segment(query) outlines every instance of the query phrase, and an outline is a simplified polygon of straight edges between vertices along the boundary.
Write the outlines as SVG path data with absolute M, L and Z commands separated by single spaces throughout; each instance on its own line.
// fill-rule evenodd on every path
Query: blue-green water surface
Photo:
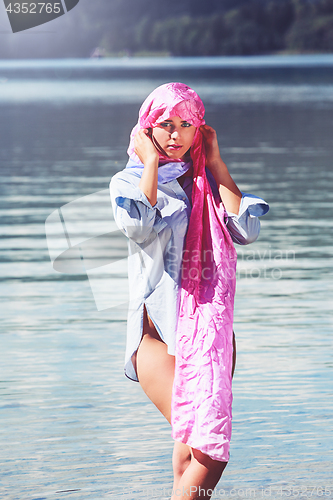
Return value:
M 233 429 L 230 461 L 213 498 L 333 498 L 332 467 L 332 331 L 333 287 L 332 282 L 333 86 L 328 77 L 333 68 L 332 56 L 317 60 L 314 56 L 277 62 L 273 59 L 232 59 L 232 63 L 197 60 L 184 63 L 160 60 L 117 63 L 99 61 L 0 62 L 0 193 L 0 298 L 1 304 L 0 365 L 0 496 L 12 500 L 95 499 L 122 498 L 130 500 L 169 498 L 172 482 L 170 426 L 144 395 L 139 385 L 123 377 L 126 324 L 125 308 L 113 307 L 98 312 L 89 281 L 84 273 L 58 274 L 51 265 L 45 234 L 45 220 L 56 209 L 76 199 L 106 189 L 113 174 L 125 166 L 128 137 L 143 99 L 159 84 L 172 80 L 185 82 L 197 91 L 206 105 L 206 122 L 217 129 L 222 156 L 241 190 L 263 197 L 270 205 L 270 211 L 263 219 L 259 241 L 245 247 L 238 247 L 238 277 L 235 316 L 238 358 L 234 380 Z M 126 289 L 126 279 L 118 287 Z

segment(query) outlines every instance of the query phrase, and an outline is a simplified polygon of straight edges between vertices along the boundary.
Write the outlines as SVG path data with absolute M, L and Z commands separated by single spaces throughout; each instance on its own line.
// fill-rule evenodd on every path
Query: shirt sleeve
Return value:
M 131 183 L 128 179 L 116 175 L 111 179 L 110 186 L 110 190 L 111 200 L 115 221 L 120 230 L 129 238 L 140 244 L 145 242 L 151 235 L 153 231 L 157 234 L 168 224 L 162 218 L 156 203 L 153 207 L 143 192 L 140 188 Z
M 258 237 L 260 230 L 260 222 L 258 217 L 266 214 L 269 209 L 269 205 L 262 199 L 249 193 L 243 193 L 238 215 L 231 212 L 227 212 L 228 217 L 227 224 L 228 229 L 233 241 L 241 245 L 246 245 L 255 241 Z

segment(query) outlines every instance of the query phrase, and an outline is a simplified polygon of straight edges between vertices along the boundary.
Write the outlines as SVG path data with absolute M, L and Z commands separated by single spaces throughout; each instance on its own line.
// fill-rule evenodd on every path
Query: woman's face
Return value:
M 192 145 L 196 129 L 193 125 L 177 116 L 173 116 L 157 125 L 157 126 L 153 128 L 153 137 L 154 137 L 170 159 L 178 159 L 182 158 Z

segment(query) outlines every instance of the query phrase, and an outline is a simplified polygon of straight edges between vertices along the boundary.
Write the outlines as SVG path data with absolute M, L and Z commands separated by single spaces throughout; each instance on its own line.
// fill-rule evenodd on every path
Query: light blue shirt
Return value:
M 110 185 L 111 199 L 115 221 L 120 230 L 128 237 L 129 255 L 128 262 L 129 294 L 130 302 L 127 327 L 127 341 L 125 359 L 125 373 L 127 377 L 137 381 L 137 377 L 130 357 L 136 352 L 142 337 L 144 305 L 161 338 L 167 345 L 169 354 L 175 355 L 175 337 L 179 303 L 180 271 L 184 241 L 191 211 L 191 203 L 185 191 L 176 179 L 169 182 L 158 184 L 157 202 L 153 207 L 138 186 L 141 178 L 138 173 L 126 169 L 113 176 Z M 226 224 L 234 242 L 245 245 L 256 240 L 260 230 L 259 216 L 264 215 L 269 209 L 268 204 L 262 199 L 250 194 L 243 193 L 238 215 L 227 212 Z M 207 176 L 211 184 L 214 196 L 218 195 L 217 187 L 208 169 Z

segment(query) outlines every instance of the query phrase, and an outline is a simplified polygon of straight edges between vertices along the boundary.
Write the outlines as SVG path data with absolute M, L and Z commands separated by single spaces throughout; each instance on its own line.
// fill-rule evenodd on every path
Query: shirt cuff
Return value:
M 131 197 L 127 197 L 119 196 L 115 198 L 117 205 L 129 212 L 131 208 L 131 201 L 138 201 L 142 203 L 150 209 L 158 208 L 157 207 L 157 202 L 153 207 L 146 196 L 143 192 L 139 187 L 132 187 L 131 193 Z
M 256 217 L 264 215 L 269 211 L 269 205 L 262 199 L 252 194 L 246 193 L 241 192 L 242 196 L 241 202 L 238 215 L 231 212 L 227 212 L 228 217 L 233 217 L 240 218 L 248 210 L 248 215 L 252 217 Z
M 231 212 L 227 212 L 228 217 L 227 226 L 230 234 L 234 242 L 243 245 L 245 245 L 255 241 L 258 237 L 260 230 L 260 223 L 258 217 L 266 214 L 269 209 L 269 205 L 262 199 L 249 193 L 243 193 L 238 215 Z
M 113 204 L 115 221 L 120 229 L 122 229 L 125 235 L 140 244 L 146 241 L 153 231 L 156 236 L 167 224 L 162 218 L 160 211 L 156 204 L 152 206 L 147 197 L 139 187 L 132 186 L 128 186 L 129 196 L 122 196 L 122 192 L 113 192 Z

